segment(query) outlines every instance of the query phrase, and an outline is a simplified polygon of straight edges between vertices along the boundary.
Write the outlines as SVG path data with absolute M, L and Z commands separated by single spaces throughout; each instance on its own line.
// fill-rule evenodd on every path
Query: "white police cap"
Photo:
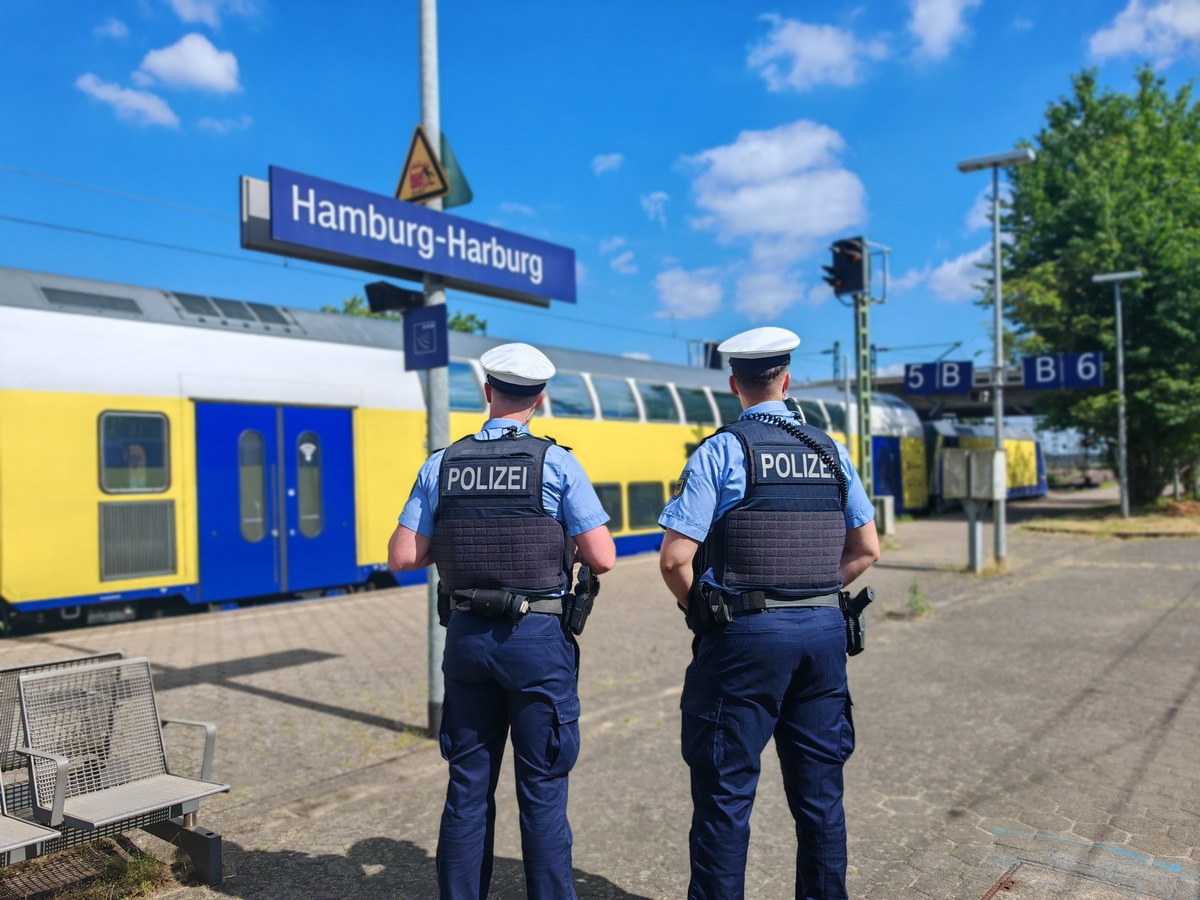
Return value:
M 556 369 L 549 359 L 535 347 L 524 343 L 507 343 L 494 348 L 481 355 L 480 362 L 486 373 L 488 382 L 496 389 L 513 396 L 534 396 L 543 390 L 547 381 L 555 374 Z
M 800 338 L 793 332 L 783 328 L 769 326 L 748 330 L 732 337 L 721 343 L 717 349 L 728 358 L 732 368 L 766 369 L 790 363 L 790 352 L 800 344 Z

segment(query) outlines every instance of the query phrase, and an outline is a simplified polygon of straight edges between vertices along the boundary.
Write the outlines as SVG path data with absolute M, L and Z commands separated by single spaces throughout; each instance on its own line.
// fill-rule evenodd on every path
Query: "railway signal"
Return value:
M 822 278 L 834 291 L 835 295 L 856 294 L 865 291 L 867 281 L 866 268 L 865 239 L 860 237 L 837 240 L 832 246 L 832 265 L 821 267 L 827 274 Z

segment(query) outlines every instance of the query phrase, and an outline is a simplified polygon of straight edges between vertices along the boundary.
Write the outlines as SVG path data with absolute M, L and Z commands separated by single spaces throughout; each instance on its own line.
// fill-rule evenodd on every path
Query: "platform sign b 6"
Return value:
M 1028 356 L 1023 358 L 1024 388 L 1031 389 L 1087 388 L 1103 387 L 1103 354 L 1098 351 L 1081 353 L 1065 353 Z

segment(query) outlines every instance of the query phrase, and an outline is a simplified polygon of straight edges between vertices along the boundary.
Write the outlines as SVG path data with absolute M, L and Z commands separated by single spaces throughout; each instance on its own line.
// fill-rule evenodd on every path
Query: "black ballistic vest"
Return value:
M 542 498 L 544 456 L 553 442 L 521 433 L 492 440 L 480 440 L 471 435 L 446 448 L 440 465 L 439 498 L 431 551 L 442 581 L 450 591 L 473 588 L 503 588 L 522 593 L 559 596 L 568 589 L 575 545 L 567 533 L 565 525 L 546 513 Z
M 743 446 L 747 471 L 746 496 L 716 521 L 705 544 L 716 581 L 732 591 L 762 590 L 779 596 L 812 597 L 840 590 L 840 561 L 845 541 L 845 478 L 835 442 L 820 430 L 796 420 L 787 420 L 804 438 L 797 438 L 778 425 L 744 418 L 717 431 L 733 433 Z

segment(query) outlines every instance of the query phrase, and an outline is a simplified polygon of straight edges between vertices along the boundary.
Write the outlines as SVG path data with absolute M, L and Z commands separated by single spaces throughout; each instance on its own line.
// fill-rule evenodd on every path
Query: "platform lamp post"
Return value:
M 995 430 L 994 445 L 999 454 L 1004 452 L 1004 413 L 1003 393 L 1004 381 L 1003 314 L 1001 275 L 999 169 L 1033 162 L 1036 157 L 1033 149 L 1021 148 L 987 156 L 958 161 L 957 167 L 960 172 L 966 173 L 990 168 L 992 172 L 993 272 L 994 304 L 994 362 L 992 378 Z M 994 501 L 995 558 L 998 565 L 1006 558 L 1006 500 L 1002 495 Z
M 1118 458 L 1120 493 L 1120 506 L 1122 518 L 1129 519 L 1130 513 L 1127 462 L 1126 411 L 1123 354 L 1123 338 L 1121 282 L 1142 278 L 1141 271 L 1126 271 L 1115 273 L 1093 275 L 1092 281 L 1097 284 L 1112 283 L 1114 288 L 1115 314 L 1117 383 L 1118 387 Z

